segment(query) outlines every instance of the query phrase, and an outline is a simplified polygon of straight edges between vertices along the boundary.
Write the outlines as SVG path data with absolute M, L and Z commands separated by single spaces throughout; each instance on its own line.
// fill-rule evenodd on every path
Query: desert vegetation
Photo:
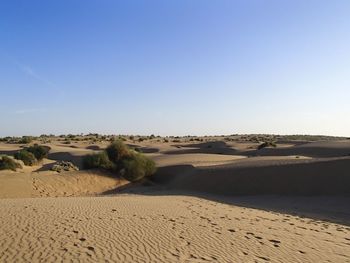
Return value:
M 46 146 L 41 146 L 36 144 L 33 146 L 27 147 L 19 151 L 14 155 L 15 159 L 22 160 L 25 165 L 31 166 L 35 165 L 39 160 L 40 162 L 43 158 L 47 157 L 50 147 Z
M 15 137 L 11 137 L 7 136 L 7 137 L 0 138 L 0 141 L 3 142 L 15 144 L 27 144 L 31 143 L 34 139 L 34 137 L 30 136 Z
M 37 159 L 35 157 L 33 153 L 26 151 L 28 150 L 23 149 L 14 154 L 15 159 L 20 160 L 22 160 L 24 164 L 28 166 L 32 166 L 36 164 L 37 163 Z
M 42 159 L 47 157 L 50 150 L 50 147 L 46 146 L 43 146 L 35 144 L 36 145 L 25 148 L 25 150 L 33 154 L 38 161 L 41 161 Z
M 149 176 L 155 173 L 156 169 L 155 163 L 150 159 L 141 153 L 135 150 L 130 148 L 120 140 L 115 140 L 103 151 L 85 156 L 83 160 L 83 166 L 85 169 L 100 168 L 108 170 L 114 173 L 122 175 L 126 179 L 133 182 Z
M 104 151 L 97 153 L 88 155 L 84 157 L 83 162 L 83 166 L 85 169 L 98 168 L 102 168 L 119 174 L 128 180 L 133 182 L 152 175 L 155 173 L 156 169 L 155 163 L 150 159 L 141 153 L 129 148 L 129 147 L 120 140 L 116 140 L 109 145 Z
M 156 167 L 154 162 L 142 154 L 138 152 L 132 152 L 131 154 L 122 161 L 122 164 L 121 169 L 122 167 L 121 173 L 123 177 L 130 181 L 136 181 L 146 177 L 148 177 L 154 174 L 156 170 Z
M 112 142 L 119 140 L 126 142 L 140 143 L 147 142 L 170 142 L 174 143 L 197 142 L 207 142 L 221 140 L 228 142 L 245 142 L 260 143 L 269 141 L 273 141 L 277 143 L 300 141 L 304 142 L 321 141 L 327 141 L 344 140 L 348 138 L 344 137 L 340 137 L 317 135 L 282 135 L 260 134 L 236 134 L 212 136 L 195 136 L 191 135 L 183 136 L 166 136 L 162 137 L 158 135 L 150 134 L 152 135 L 133 135 L 111 134 L 111 135 L 92 133 L 87 134 L 69 134 L 65 135 L 43 134 L 37 137 L 33 136 L 11 137 L 9 136 L 0 138 L 0 142 L 11 144 L 53 143 L 55 142 L 59 142 L 66 145 L 71 145 L 79 142 L 92 144 L 108 142 Z
M 108 155 L 107 155 L 106 151 L 102 151 L 102 152 L 91 154 L 88 155 L 84 157 L 83 162 L 83 166 L 85 169 L 102 168 L 108 170 L 112 169 L 113 168 L 113 164 L 109 159 Z
M 0 170 L 9 170 L 16 171 L 16 169 L 21 168 L 21 165 L 14 160 L 10 157 L 5 155 L 1 155 L 3 156 L 0 156 Z

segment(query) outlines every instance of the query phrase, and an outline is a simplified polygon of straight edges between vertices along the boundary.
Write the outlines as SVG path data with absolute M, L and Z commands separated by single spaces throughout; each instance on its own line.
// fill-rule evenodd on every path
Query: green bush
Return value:
M 157 169 L 155 162 L 147 157 L 143 155 L 141 156 L 144 158 L 144 162 L 145 176 L 149 177 L 150 176 L 151 176 L 156 173 Z
M 29 136 L 22 136 L 22 137 L 18 142 L 18 143 L 23 144 L 28 144 L 32 142 L 33 141 L 33 137 Z
M 25 150 L 33 154 L 38 161 L 42 160 L 42 159 L 47 157 L 49 152 L 51 148 L 47 146 L 42 146 L 35 144 L 36 145 L 25 148 Z
M 123 169 L 122 176 L 126 179 L 133 182 L 152 175 L 155 173 L 156 169 L 155 163 L 154 162 L 143 155 L 135 152 L 130 156 L 124 160 L 123 161 Z
M 25 165 L 31 166 L 35 164 L 36 164 L 37 160 L 34 155 L 33 153 L 29 152 L 26 150 L 20 150 L 19 152 L 15 153 L 14 157 L 16 158 L 14 159 L 22 160 Z
M 130 155 L 130 151 L 127 145 L 125 145 L 122 141 L 118 140 L 117 140 L 113 142 L 106 148 L 106 152 L 110 161 L 117 165 L 121 162 L 121 160 L 129 156 Z
M 83 166 L 85 169 L 98 168 L 102 168 L 110 170 L 114 172 L 121 172 L 121 175 L 128 180 L 133 182 L 141 179 L 145 177 L 150 176 L 155 173 L 156 169 L 155 163 L 147 157 L 142 154 L 130 149 L 122 141 L 118 140 L 119 141 L 115 141 L 107 147 L 105 151 L 98 153 L 85 156 L 83 160 Z
M 0 156 L 0 170 L 11 170 L 16 171 L 17 168 L 21 168 L 21 165 L 11 158 L 7 156 L 3 155 L 4 156 Z
M 83 158 L 83 168 L 86 169 L 100 168 L 109 169 L 113 169 L 113 164 L 109 159 L 107 153 L 104 151 L 102 152 L 91 154 L 88 155 Z

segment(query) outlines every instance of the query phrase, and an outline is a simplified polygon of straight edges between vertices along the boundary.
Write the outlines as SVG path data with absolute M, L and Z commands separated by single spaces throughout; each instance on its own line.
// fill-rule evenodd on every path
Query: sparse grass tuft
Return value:
M 21 168 L 21 165 L 11 158 L 5 155 L 1 156 L 0 157 L 0 170 L 9 170 L 16 171 L 16 169 Z

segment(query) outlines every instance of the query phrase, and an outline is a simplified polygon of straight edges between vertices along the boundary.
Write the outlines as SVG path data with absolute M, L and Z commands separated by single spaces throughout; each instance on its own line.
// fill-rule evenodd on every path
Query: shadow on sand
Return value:
M 320 220 L 344 224 L 350 227 L 350 176 L 347 169 L 350 165 L 350 158 L 345 159 L 308 163 L 289 164 L 280 166 L 250 167 L 218 166 L 214 168 L 206 167 L 196 168 L 190 165 L 171 166 L 159 168 L 155 176 L 147 184 L 127 185 L 121 188 L 104 192 L 104 195 L 123 193 L 128 193 L 144 195 L 184 195 L 198 197 L 226 204 L 294 215 Z
M 1 152 L 0 150 L 0 155 L 7 155 L 12 156 L 17 152 L 20 150 L 2 150 Z
M 163 152 L 166 154 L 178 154 L 201 153 L 221 154 L 234 155 L 259 156 L 287 156 L 296 155 L 307 156 L 316 158 L 329 157 L 339 157 L 350 156 L 350 141 L 324 142 L 316 142 L 299 144 L 294 146 L 289 147 L 277 148 L 266 148 L 259 150 L 256 149 L 250 150 L 241 151 L 233 148 L 222 141 L 213 141 L 215 142 L 210 142 L 194 144 L 174 145 L 183 149 L 178 150 L 174 150 Z
M 54 163 L 50 163 L 42 165 L 40 168 L 34 171 L 35 172 L 47 171 L 51 170 L 51 168 L 58 162 L 52 162 Z
M 178 148 L 185 148 L 180 150 L 175 150 L 165 151 L 164 154 L 188 154 L 199 153 L 214 154 L 218 154 L 235 155 L 239 154 L 239 151 L 226 144 L 225 142 L 221 141 L 212 141 L 214 142 L 209 142 L 194 144 L 172 145 Z M 190 149 L 185 149 L 188 148 Z
M 71 162 L 75 165 L 80 168 L 82 168 L 82 161 L 84 156 L 74 155 L 68 152 L 59 152 L 55 153 L 49 153 L 48 158 L 52 160 L 59 161 L 67 161 Z
M 107 191 L 100 195 L 105 195 L 132 194 L 146 196 L 184 196 L 195 197 L 228 205 L 230 205 L 284 214 L 288 214 L 302 218 L 307 218 L 340 224 L 350 227 L 350 213 L 349 209 L 350 197 L 349 195 L 339 196 L 328 196 L 324 195 L 316 196 L 273 195 L 249 195 L 233 196 L 208 194 L 199 192 L 195 192 L 176 190 L 172 190 L 165 187 L 150 185 L 146 186 L 142 185 L 126 185 L 116 189 Z

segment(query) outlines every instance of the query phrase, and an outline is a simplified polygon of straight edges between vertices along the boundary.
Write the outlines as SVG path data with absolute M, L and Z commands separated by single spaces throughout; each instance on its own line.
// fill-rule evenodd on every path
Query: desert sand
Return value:
M 91 197 L 19 199 L 1 200 L 1 244 L 0 253 L 2 262 L 51 262 L 67 260 L 90 262 L 102 261 L 117 262 L 286 262 L 349 262 L 350 250 L 350 228 L 342 225 L 284 214 L 234 206 L 206 200 L 201 198 L 182 196 L 150 196 L 122 195 L 117 197 Z
M 278 143 L 276 148 L 256 149 L 257 143 L 244 141 L 224 141 L 220 138 L 207 138 L 204 142 L 183 141 L 177 142 L 163 142 L 156 139 L 141 142 L 129 140 L 128 144 L 138 147 L 157 163 L 158 171 L 147 183 L 132 184 L 125 180 L 100 170 L 85 170 L 59 173 L 49 170 L 57 160 L 69 160 L 81 168 L 81 159 L 83 155 L 105 148 L 108 142 L 86 142 L 78 141 L 65 146 L 58 139 L 46 144 L 51 147 L 49 157 L 36 166 L 26 166 L 16 171 L 0 170 L 0 262 L 7 262 L 168 262 L 350 262 L 350 156 L 350 140 L 306 142 L 288 141 Z M 20 145 L 0 143 L 0 154 L 10 154 L 20 149 Z

